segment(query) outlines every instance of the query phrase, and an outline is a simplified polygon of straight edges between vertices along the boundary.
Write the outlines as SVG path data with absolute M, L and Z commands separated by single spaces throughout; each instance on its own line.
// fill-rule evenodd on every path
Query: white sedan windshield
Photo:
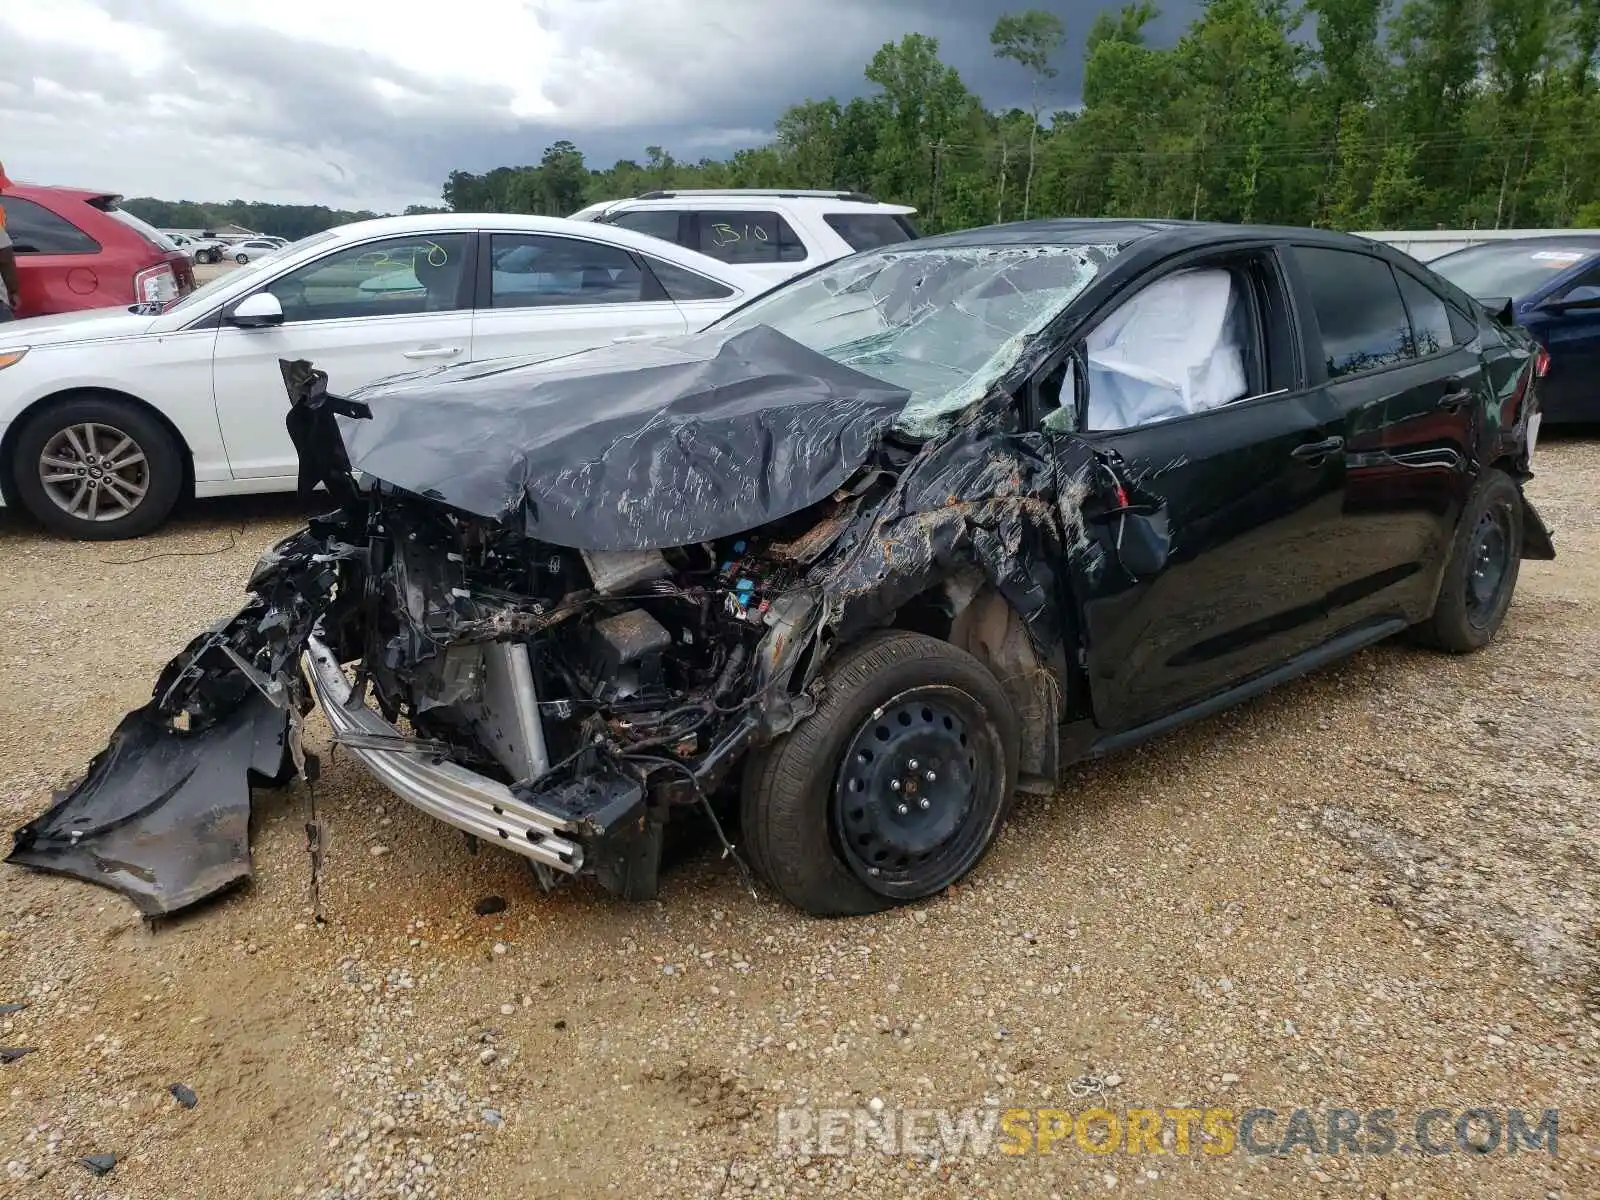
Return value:
M 169 313 L 181 310 L 198 309 L 210 301 L 217 293 L 228 289 L 250 274 L 279 269 L 291 254 L 308 247 L 334 240 L 336 231 L 323 231 L 306 237 L 281 249 L 275 246 L 269 248 L 278 251 L 271 259 L 254 258 L 246 265 L 228 269 L 211 280 L 169 306 L 165 311 Z
M 719 324 L 729 331 L 767 325 L 840 363 L 912 392 L 897 424 L 903 431 L 923 437 L 934 432 L 941 421 L 987 393 L 1015 365 L 1028 343 L 1089 285 L 1115 246 L 1038 245 L 919 248 L 900 247 L 845 259 L 754 301 Z

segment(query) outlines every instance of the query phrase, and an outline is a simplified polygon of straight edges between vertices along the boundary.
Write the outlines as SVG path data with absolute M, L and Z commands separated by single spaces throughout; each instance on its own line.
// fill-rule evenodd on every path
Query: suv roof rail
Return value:
M 651 190 L 640 194 L 636 199 L 647 200 L 707 196 L 763 196 L 781 198 L 822 198 L 865 203 L 878 203 L 867 193 L 826 189 L 713 188 L 696 189 Z

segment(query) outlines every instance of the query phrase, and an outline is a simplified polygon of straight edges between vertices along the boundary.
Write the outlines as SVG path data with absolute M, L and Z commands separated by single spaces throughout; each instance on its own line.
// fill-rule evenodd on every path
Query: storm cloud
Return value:
M 190 0 L 7 0 L 0 8 L 0 156 L 13 178 L 181 199 L 247 199 L 390 210 L 435 201 L 448 171 L 532 162 L 557 138 L 570 138 L 599 166 L 659 144 L 681 158 L 718 157 L 766 140 L 782 108 L 804 99 L 865 94 L 864 66 L 879 45 L 913 31 L 939 38 L 943 55 L 992 109 L 1026 103 L 1028 86 L 1020 69 L 994 58 L 987 37 L 996 15 L 1030 5 L 992 0 L 482 0 L 451 6 L 405 0 L 231 0 L 227 6 Z M 1108 0 L 1032 0 L 1062 17 L 1069 34 L 1049 104 L 1067 108 L 1078 100 L 1084 35 L 1098 10 L 1120 6 Z M 1193 0 L 1169 7 L 1152 31 L 1154 42 L 1173 41 L 1193 14 Z

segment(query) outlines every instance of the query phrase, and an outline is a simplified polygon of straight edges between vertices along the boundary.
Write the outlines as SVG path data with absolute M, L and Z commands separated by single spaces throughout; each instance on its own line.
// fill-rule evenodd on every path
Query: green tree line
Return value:
M 587 204 L 670 187 L 795 187 L 848 189 L 915 206 L 927 232 L 1034 216 L 1176 217 L 1360 228 L 1600 226 L 1600 0 L 1401 0 L 1210 0 L 1174 46 L 1150 46 L 1146 33 L 1159 10 L 1148 0 L 1100 14 L 1085 33 L 1082 103 L 1066 111 L 1053 94 L 1067 32 L 1053 14 L 1032 10 L 1000 17 L 990 37 L 995 55 L 1014 64 L 1030 98 L 1028 110 L 991 111 L 940 56 L 937 39 L 914 33 L 880 47 L 864 70 L 871 94 L 847 101 L 810 99 L 784 110 L 771 143 L 717 159 L 682 162 L 661 146 L 647 146 L 644 158 L 593 170 L 572 140 L 556 141 L 535 164 L 450 173 L 441 194 L 448 209 L 568 215 Z M 290 238 L 373 214 L 241 202 L 213 206 L 137 199 L 127 206 L 159 225 L 186 227 L 229 221 Z
M 124 200 L 123 207 L 160 229 L 214 229 L 231 223 L 258 233 L 270 234 L 293 240 L 345 223 L 372 218 L 381 215 L 370 211 L 335 210 L 321 205 L 286 205 L 238 200 L 218 203 L 183 201 L 174 202 L 145 197 Z M 414 205 L 406 211 L 443 211 Z
M 603 170 L 590 169 L 574 142 L 556 141 L 536 164 L 450 173 L 442 198 L 455 211 L 508 211 L 566 215 L 591 202 L 672 187 L 798 187 L 855 190 L 918 207 L 923 228 L 934 231 L 1033 216 L 1146 216 L 1368 228 L 1600 226 L 1600 94 L 1594 85 L 1600 38 L 1600 0 L 1406 0 L 1391 11 L 1383 0 L 1210 0 L 1174 46 L 1151 46 L 1146 33 L 1159 10 L 1147 0 L 1100 14 L 1087 31 L 1081 107 L 1047 113 L 1066 32 L 1054 15 L 1032 10 L 1000 18 L 991 37 L 995 54 L 1014 63 L 1031 96 L 1029 111 L 991 112 L 940 57 L 937 39 L 914 33 L 881 47 L 864 69 L 872 94 L 852 100 L 806 100 L 782 113 L 772 143 L 718 160 L 680 161 L 659 145 Z

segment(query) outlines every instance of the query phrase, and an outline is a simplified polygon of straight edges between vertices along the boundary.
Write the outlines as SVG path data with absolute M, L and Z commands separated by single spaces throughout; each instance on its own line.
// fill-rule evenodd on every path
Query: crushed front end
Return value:
M 818 601 L 797 583 L 800 564 L 739 538 L 663 550 L 592 552 L 552 546 L 500 524 L 463 516 L 413 497 L 378 490 L 364 504 L 361 554 L 341 559 L 339 597 L 304 638 L 305 675 L 333 730 L 333 742 L 355 753 L 393 792 L 442 821 L 529 858 L 547 881 L 558 875 L 592 874 L 615 892 L 634 898 L 653 894 L 661 839 L 671 807 L 708 804 L 729 769 L 786 706 L 762 701 L 792 665 Z
M 150 916 L 175 911 L 249 875 L 249 785 L 319 773 L 302 731 L 319 704 L 336 750 L 356 755 L 393 792 L 441 821 L 528 858 L 545 884 L 584 874 L 625 898 L 653 896 L 665 830 L 674 813 L 698 808 L 729 850 L 718 803 L 752 751 L 776 743 L 825 702 L 833 654 L 902 616 L 987 647 L 1006 698 L 1033 731 L 1016 764 L 1029 775 L 1053 776 L 1065 629 L 1051 565 L 1093 549 L 1080 534 L 1088 452 L 1048 452 L 1040 432 L 1018 430 L 1008 392 L 999 387 L 929 435 L 898 427 L 911 393 L 761 325 L 591 350 L 559 359 L 471 363 L 380 382 L 341 398 L 308 362 L 282 363 L 303 497 L 325 513 L 266 553 L 251 576 L 246 607 L 187 646 L 75 787 L 17 835 L 11 862 L 77 875 L 128 892 Z M 957 624 L 969 606 L 1009 618 Z
M 148 704 L 128 716 L 84 778 L 18 834 L 9 861 L 84 878 L 126 892 L 152 917 L 175 911 L 249 876 L 249 786 L 318 772 L 301 736 L 305 717 L 320 703 L 337 747 L 356 756 L 395 793 L 436 818 L 527 857 L 545 882 L 585 873 L 625 897 L 654 895 L 663 831 L 672 808 L 695 805 L 716 819 L 710 799 L 754 741 L 779 735 L 804 713 L 809 698 L 788 688 L 822 611 L 821 592 L 805 575 L 862 505 L 851 479 L 881 495 L 893 481 L 860 469 L 905 395 L 763 331 L 668 355 L 655 371 L 630 365 L 613 412 L 570 417 L 572 379 L 523 390 L 543 415 L 492 402 L 475 408 L 484 425 L 475 431 L 467 408 L 411 429 L 395 409 L 329 394 L 326 376 L 302 362 L 282 364 L 292 405 L 286 422 L 300 455 L 302 495 L 330 509 L 265 554 L 252 574 L 245 608 L 192 642 L 164 671 Z M 537 535 L 550 527 L 566 531 L 565 545 Z M 585 464 L 559 479 L 553 463 Z M 518 414 L 529 420 L 521 433 L 505 427 Z M 492 388 L 505 364 L 485 368 Z M 442 487 L 415 477 L 437 471 Z

